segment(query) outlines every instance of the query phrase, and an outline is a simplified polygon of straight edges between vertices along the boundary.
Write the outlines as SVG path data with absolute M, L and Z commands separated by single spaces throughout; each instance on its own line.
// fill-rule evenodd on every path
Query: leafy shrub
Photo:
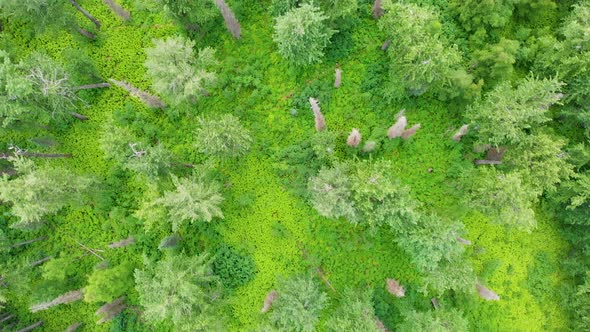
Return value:
M 255 277 L 256 271 L 256 267 L 253 259 L 249 256 L 241 254 L 234 249 L 224 244 L 216 253 L 213 263 L 213 272 L 218 276 L 219 276 L 224 287 L 231 289 L 235 289 L 247 283 Z

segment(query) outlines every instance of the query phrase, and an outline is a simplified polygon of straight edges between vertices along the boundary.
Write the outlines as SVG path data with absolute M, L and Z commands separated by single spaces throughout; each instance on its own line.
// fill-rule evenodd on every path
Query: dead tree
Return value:
M 128 11 L 127 11 L 113 0 L 103 0 L 104 3 L 118 16 L 124 21 L 128 21 L 130 19 L 130 15 Z
M 486 153 L 486 160 L 502 161 L 504 155 L 506 151 L 506 147 L 499 147 L 495 148 L 489 148 Z
M 149 94 L 143 91 L 124 81 L 120 81 L 112 79 L 109 79 L 110 82 L 121 88 L 125 90 L 131 95 L 139 99 L 146 105 L 149 107 L 157 109 L 162 109 L 166 107 L 165 103 L 157 97 Z
M 28 332 L 33 330 L 42 325 L 43 325 L 43 321 L 39 321 L 29 326 L 19 330 L 16 332 Z
M 321 267 L 318 267 L 316 270 L 317 273 L 320 278 L 332 292 L 336 293 L 336 291 L 324 273 Z
M 8 314 L 0 316 L 0 324 L 1 324 L 10 320 L 16 316 L 13 314 L 6 313 Z
M 400 284 L 397 280 L 388 278 L 387 280 L 386 278 L 386 287 L 389 293 L 399 298 L 400 298 L 405 296 L 405 290 Z
M 382 321 L 377 317 L 375 317 L 375 321 L 377 328 L 380 332 L 390 332 L 390 330 L 388 330 Z
M 379 19 L 380 17 L 384 15 L 384 11 L 382 7 L 382 0 L 375 0 L 372 9 L 372 14 L 375 19 Z
M 476 287 L 477 291 L 480 297 L 481 297 L 486 300 L 491 301 L 496 301 L 500 300 L 500 297 L 494 292 L 477 282 Z
M 69 326 L 65 331 L 66 332 L 73 332 L 75 331 L 82 326 L 82 323 L 80 322 L 76 322 L 78 323 L 75 323 Z
M 87 18 L 91 21 L 96 25 L 97 29 L 100 29 L 101 25 L 101 23 L 94 17 L 79 5 L 76 1 L 72 0 L 69 0 L 70 3 L 80 12 Z
M 440 306 L 438 301 L 434 296 L 432 299 L 431 297 L 431 302 L 433 306 L 433 307 L 435 310 L 439 309 Z
M 82 35 L 90 39 L 94 40 L 97 37 L 94 34 L 80 27 L 78 27 L 78 32 Z
M 335 79 L 334 86 L 335 88 L 339 88 L 341 84 L 341 80 L 342 70 L 338 68 L 336 68 L 335 71 Z
M 220 11 L 223 17 L 227 28 L 234 38 L 239 39 L 241 38 L 241 28 L 237 19 L 234 14 L 224 0 L 215 0 L 216 5 Z
M 66 304 L 81 300 L 83 297 L 83 289 L 72 291 L 59 296 L 51 301 L 38 304 L 34 305 L 30 307 L 30 311 L 34 313 L 35 312 L 42 311 L 61 304 Z
M 33 243 L 40 241 L 46 240 L 47 238 L 47 236 L 43 236 L 33 239 L 18 243 L 12 245 L 11 248 L 16 248 Z
M 401 138 L 405 140 L 406 140 L 415 134 L 417 131 L 421 126 L 420 124 L 417 124 L 406 130 L 401 134 Z
M 469 125 L 465 124 L 466 125 L 461 126 L 459 130 L 453 135 L 452 139 L 457 142 L 459 142 L 463 136 L 464 136 L 468 133 L 468 129 Z
M 389 128 L 387 133 L 387 137 L 390 139 L 401 137 L 404 132 L 405 128 L 407 125 L 407 119 L 406 117 L 402 115 L 397 119 L 396 123 Z
M 33 267 L 40 265 L 48 261 L 53 258 L 50 256 L 43 258 L 39 260 L 32 262 L 31 265 Z
M 474 163 L 476 165 L 499 165 L 503 163 L 501 161 L 493 160 L 475 160 Z
M 107 88 L 111 86 L 110 83 L 97 83 L 93 84 L 90 84 L 78 86 L 73 89 L 77 90 L 83 90 L 99 88 Z
M 265 313 L 269 311 L 271 307 L 273 302 L 277 299 L 279 295 L 277 291 L 275 290 L 271 290 L 267 295 L 265 298 L 262 309 L 261 308 L 261 313 Z
M 311 107 L 312 110 L 314 114 L 315 126 L 316 131 L 320 132 L 326 129 L 326 126 L 325 119 L 320 109 L 318 100 L 314 98 L 310 97 L 309 100 Z
M 374 141 L 367 141 L 364 145 L 362 151 L 365 153 L 372 152 L 376 147 L 377 143 Z
M 456 240 L 460 243 L 466 245 L 470 245 L 473 243 L 469 240 L 465 239 L 461 237 L 456 237 Z
M 116 242 L 114 242 L 108 245 L 108 247 L 112 249 L 117 248 L 123 247 L 134 243 L 135 241 L 136 240 L 132 237 L 129 237 L 129 238 Z
M 104 316 L 96 323 L 101 324 L 111 320 L 113 318 L 125 309 L 127 306 L 125 302 L 125 297 L 121 297 L 116 299 L 110 303 L 104 305 L 96 311 L 95 315 L 99 316 L 102 315 Z
M 381 49 L 383 51 L 387 51 L 387 50 L 389 47 L 391 43 L 391 40 L 387 39 L 389 40 L 387 40 L 382 44 Z
M 349 136 L 348 136 L 346 144 L 351 147 L 356 147 L 360 144 L 362 136 L 357 128 L 353 128 Z

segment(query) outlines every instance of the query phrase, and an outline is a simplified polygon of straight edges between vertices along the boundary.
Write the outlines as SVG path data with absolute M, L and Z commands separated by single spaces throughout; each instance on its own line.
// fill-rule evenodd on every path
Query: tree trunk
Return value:
M 111 84 L 109 83 L 98 83 L 94 84 L 91 84 L 75 87 L 75 90 L 82 90 L 98 88 L 107 88 L 111 86 Z
M 15 317 L 15 315 L 11 314 L 9 314 L 1 318 L 0 319 L 0 323 L 3 323 Z
M 70 3 L 87 18 L 95 24 L 98 29 L 100 29 L 101 25 L 101 24 L 98 20 L 85 10 L 74 0 L 69 0 Z
M 475 165 L 498 165 L 503 163 L 501 161 L 493 160 L 476 160 L 474 161 Z
M 15 244 L 10 247 L 12 248 L 16 248 L 29 244 L 47 239 L 47 236 L 43 236 L 30 240 L 18 243 Z
M 74 112 L 70 112 L 70 115 L 82 121 L 85 121 L 89 119 L 89 118 L 81 114 Z
M 386 40 L 383 44 L 381 48 L 382 51 L 387 51 L 387 50 L 389 47 L 391 43 L 391 40 L 387 39 L 389 40 Z
M 18 332 L 28 332 L 33 330 L 39 327 L 43 324 L 43 321 L 38 321 L 38 322 L 22 329 L 17 331 Z
M 433 297 L 431 300 L 431 302 L 433 306 L 433 307 L 435 310 L 439 309 L 439 305 L 440 306 L 438 301 L 437 299 Z
M 84 36 L 90 39 L 94 40 L 97 37 L 94 34 L 80 27 L 78 27 L 78 32 Z
M 83 298 L 83 293 L 82 289 L 66 293 L 56 298 L 51 301 L 38 304 L 34 305 L 30 307 L 31 312 L 36 312 L 48 309 L 55 306 L 62 304 L 66 304 L 80 300 Z
M 103 0 L 104 3 L 117 15 L 124 21 L 128 21 L 130 19 L 130 15 L 128 11 L 127 11 L 122 7 L 118 4 L 116 3 L 112 0 Z
M 124 81 L 118 81 L 113 79 L 109 79 L 110 82 L 121 88 L 125 90 L 131 95 L 139 99 L 146 105 L 151 108 L 162 109 L 166 107 L 165 103 L 157 97 L 149 94 L 143 91 Z
M 77 330 L 78 328 L 82 326 L 82 323 L 80 322 L 76 322 L 78 323 L 75 323 L 69 326 L 65 331 L 66 332 L 73 332 Z
M 24 152 L 19 154 L 19 155 L 27 157 L 50 158 L 72 158 L 72 154 L 51 154 L 41 153 L 28 152 Z
M 31 263 L 31 266 L 34 267 L 40 265 L 49 260 L 53 258 L 50 256 L 44 258 Z
M 129 237 L 129 238 L 116 242 L 114 242 L 108 245 L 108 247 L 112 249 L 114 248 L 118 248 L 126 246 L 134 243 L 135 239 L 133 237 Z
M 380 17 L 384 15 L 384 11 L 382 7 L 382 0 L 375 0 L 375 1 L 372 8 L 372 14 L 375 19 L 379 19 Z
M 229 7 L 224 0 L 214 0 L 216 5 L 219 9 L 224 19 L 227 28 L 234 38 L 239 39 L 241 38 L 241 28 L 235 16 Z

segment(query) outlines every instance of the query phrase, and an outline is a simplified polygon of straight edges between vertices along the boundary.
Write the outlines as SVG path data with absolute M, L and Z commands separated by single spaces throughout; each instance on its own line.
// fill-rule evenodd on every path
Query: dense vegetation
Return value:
M 0 331 L 303 331 L 589 331 L 590 317 L 590 1 L 514 0 L 490 1 L 454 0 L 102 0 L 0 0 Z

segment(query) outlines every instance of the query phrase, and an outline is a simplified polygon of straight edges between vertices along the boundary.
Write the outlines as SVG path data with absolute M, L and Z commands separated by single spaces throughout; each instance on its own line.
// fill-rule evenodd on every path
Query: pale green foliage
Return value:
M 171 166 L 172 154 L 164 146 L 160 144 L 153 146 L 147 146 L 143 147 L 140 143 L 134 147 L 134 148 L 143 152 L 142 156 L 137 156 L 133 155 L 133 151 L 129 146 L 129 156 L 124 166 L 126 168 L 145 175 L 148 177 L 153 179 L 163 175 L 167 174 Z
M 475 273 L 468 260 L 460 256 L 459 257 L 455 257 L 448 261 L 441 261 L 436 266 L 431 268 L 427 271 L 422 271 L 424 274 L 421 290 L 424 294 L 433 293 L 434 295 L 441 296 L 448 290 L 452 290 L 456 292 L 462 292 L 468 294 L 472 294 L 475 288 L 476 282 L 477 282 Z M 454 241 L 456 246 L 461 246 L 458 242 Z
M 172 224 L 172 229 L 176 232 L 181 225 L 186 222 L 194 223 L 202 221 L 209 222 L 215 218 L 223 218 L 223 214 L 219 206 L 223 200 L 219 185 L 213 182 L 208 182 L 201 178 L 194 177 L 188 178 L 178 178 L 172 175 L 172 181 L 176 187 L 175 191 L 166 192 L 162 197 L 155 200 L 153 205 L 165 207 L 168 211 L 169 219 Z
M 304 65 L 321 62 L 325 48 L 328 46 L 331 36 L 336 32 L 328 27 L 325 21 L 328 19 L 318 7 L 306 3 L 297 8 L 293 8 L 283 15 L 277 18 L 274 28 L 273 40 L 277 43 L 278 51 L 284 58 L 293 63 L 299 65 Z
M 488 216 L 496 222 L 518 230 L 530 231 L 536 227 L 536 221 L 534 213 L 532 209 L 532 202 L 536 200 L 536 194 L 522 182 L 521 175 L 515 172 L 507 173 L 503 173 L 493 168 L 487 167 L 478 167 L 476 174 L 472 175 L 470 182 L 474 182 L 468 190 L 468 199 L 467 204 Z
M 279 295 L 273 304 L 269 316 L 270 320 L 275 326 L 281 330 L 304 332 L 308 332 L 315 331 L 319 321 L 319 317 L 322 310 L 327 304 L 327 297 L 325 293 L 320 290 L 318 285 L 311 277 L 301 276 L 297 276 L 280 282 L 277 290 Z
M 190 257 L 182 255 L 168 256 L 154 264 L 150 264 L 143 270 L 135 269 L 135 287 L 139 295 L 139 301 L 144 309 L 142 317 L 149 322 L 154 323 L 165 321 L 170 321 L 173 325 L 175 331 L 184 331 L 207 330 L 214 323 L 213 314 L 213 305 L 218 296 L 216 292 L 218 285 L 218 279 L 213 274 L 209 254 L 202 254 Z
M 385 0 L 382 6 L 387 12 L 379 21 L 379 26 L 391 42 L 387 52 L 390 60 L 390 66 L 389 81 L 383 92 L 385 97 L 390 100 L 400 99 L 408 94 L 416 96 L 429 92 L 442 99 L 458 97 L 472 84 L 472 79 L 461 66 L 462 57 L 456 47 L 447 46 L 442 33 L 442 27 L 435 12 L 428 8 L 413 4 L 395 3 L 389 0 Z
M 88 278 L 88 284 L 84 289 L 84 301 L 90 303 L 105 302 L 109 302 L 124 294 L 129 289 L 133 287 L 133 272 L 132 267 L 128 264 L 122 264 L 112 268 L 95 270 Z
M 0 310 L 4 309 L 4 306 L 8 300 L 7 297 L 7 289 L 5 288 L 0 288 Z
M 35 167 L 32 161 L 21 158 L 13 158 L 13 163 L 20 177 L 10 180 L 5 176 L 0 179 L 0 201 L 12 203 L 12 214 L 18 217 L 21 223 L 27 224 L 39 221 L 43 216 L 56 213 L 63 208 L 70 205 L 82 204 L 90 189 L 95 183 L 92 179 L 75 175 L 64 169 L 52 167 Z
M 304 1 L 296 0 L 272 0 L 271 7 L 270 5 L 272 16 L 280 16 L 301 4 L 306 3 L 313 5 L 319 5 L 319 8 L 333 19 L 348 17 L 354 15 L 358 8 L 358 0 L 302 0 Z
M 556 103 L 561 99 L 560 90 L 563 84 L 556 79 L 537 79 L 531 76 L 521 82 L 516 88 L 512 88 L 508 82 L 501 83 L 486 95 L 483 100 L 468 108 L 466 116 L 477 130 L 479 139 L 482 143 L 496 146 L 521 143 L 526 137 L 527 131 L 533 129 L 550 120 L 547 113 L 550 106 Z
M 2 104 L 0 108 L 0 117 L 1 125 L 6 127 L 18 121 L 35 121 L 45 125 L 53 119 L 62 121 L 64 117 L 69 117 L 70 112 L 76 109 L 76 103 L 79 99 L 75 94 L 68 75 L 60 64 L 47 56 L 39 53 L 34 53 L 24 62 L 16 64 L 12 62 L 6 52 L 0 50 L 0 100 Z
M 524 183 L 533 191 L 540 195 L 545 191 L 554 191 L 557 185 L 561 180 L 573 175 L 572 167 L 567 160 L 567 155 L 563 150 L 566 141 L 558 137 L 548 135 L 543 133 L 538 134 L 528 136 L 516 147 L 507 151 L 504 159 L 507 164 L 515 165 L 519 172 Z
M 319 172 L 317 176 L 311 178 L 308 184 L 308 188 L 311 193 L 311 199 L 313 207 L 317 210 L 319 214 L 326 217 L 336 219 L 342 217 L 352 222 L 357 222 L 357 215 L 352 198 L 351 186 L 349 176 L 348 178 L 349 167 L 344 164 L 338 164 L 331 168 L 322 168 Z
M 417 226 L 408 228 L 404 235 L 398 238 L 398 244 L 411 256 L 413 261 L 421 271 L 427 271 L 434 268 L 442 261 L 453 261 L 462 255 L 464 248 L 456 242 L 456 238 L 461 232 L 462 225 L 443 220 L 435 215 L 421 215 L 417 220 Z
M 364 160 L 356 163 L 353 168 L 350 178 L 352 191 L 353 200 L 361 222 L 372 227 L 384 225 L 388 225 L 397 231 L 401 231 L 414 222 L 415 224 L 417 203 L 410 196 L 408 188 L 402 185 L 399 181 L 388 175 L 392 173 L 390 163 L 384 161 L 374 162 Z
M 334 332 L 340 332 L 344 331 L 351 332 L 378 332 L 381 330 L 377 327 L 376 318 L 372 302 L 372 291 L 369 289 L 357 292 L 347 289 L 344 294 L 339 305 L 335 311 L 330 317 L 326 323 L 327 331 Z
M 20 120 L 25 120 L 30 116 L 34 116 L 34 109 L 27 102 L 33 93 L 33 85 L 31 81 L 27 79 L 20 71 L 22 66 L 11 61 L 9 55 L 4 51 L 0 50 L 0 119 L 2 127 L 6 127 Z
M 199 118 L 199 125 L 195 132 L 195 144 L 198 150 L 203 153 L 209 155 L 222 158 L 237 157 L 245 154 L 249 149 L 252 143 L 249 131 L 243 127 L 238 118 L 229 114 L 224 114 L 218 118 L 210 119 Z
M 51 118 L 55 118 L 69 116 L 70 112 L 76 109 L 76 103 L 79 99 L 76 95 L 68 74 L 66 72 L 64 67 L 46 55 L 39 53 L 34 53 L 26 61 L 25 66 L 27 69 L 27 77 L 33 85 L 34 93 L 30 102 L 35 104 L 45 112 L 49 114 Z
M 154 41 L 154 47 L 145 49 L 147 57 L 144 64 L 147 69 L 147 74 L 151 78 L 153 87 L 155 91 L 165 96 L 173 106 L 184 102 L 196 100 L 202 95 L 202 91 L 210 86 L 215 82 L 216 76 L 211 69 L 217 62 L 215 59 L 215 51 L 210 48 L 201 49 L 196 55 L 193 49 L 195 43 L 191 40 L 185 39 L 181 37 L 170 37 L 164 40 L 158 39 Z
M 153 146 L 145 143 L 137 137 L 127 128 L 116 125 L 112 119 L 105 123 L 102 135 L 99 140 L 99 144 L 105 154 L 105 158 L 113 160 L 124 168 L 144 175 L 152 179 L 167 174 L 171 166 L 173 157 L 170 151 L 161 144 Z
M 384 162 L 376 162 L 360 161 L 355 163 L 345 164 L 338 164 L 331 168 L 323 168 L 316 177 L 309 179 L 308 187 L 311 192 L 312 204 L 321 215 L 331 218 L 344 217 L 350 222 L 355 224 L 359 223 L 373 227 L 388 225 L 398 230 L 404 228 L 406 223 L 412 223 L 416 217 L 414 210 L 418 205 L 409 195 L 408 189 L 389 176 L 391 164 Z
M 464 318 L 463 319 L 461 312 L 455 309 L 440 309 L 436 310 L 423 312 L 411 311 L 406 314 L 404 321 L 399 327 L 398 331 L 405 332 L 427 331 L 432 332 L 465 332 L 469 331 L 468 321 Z

